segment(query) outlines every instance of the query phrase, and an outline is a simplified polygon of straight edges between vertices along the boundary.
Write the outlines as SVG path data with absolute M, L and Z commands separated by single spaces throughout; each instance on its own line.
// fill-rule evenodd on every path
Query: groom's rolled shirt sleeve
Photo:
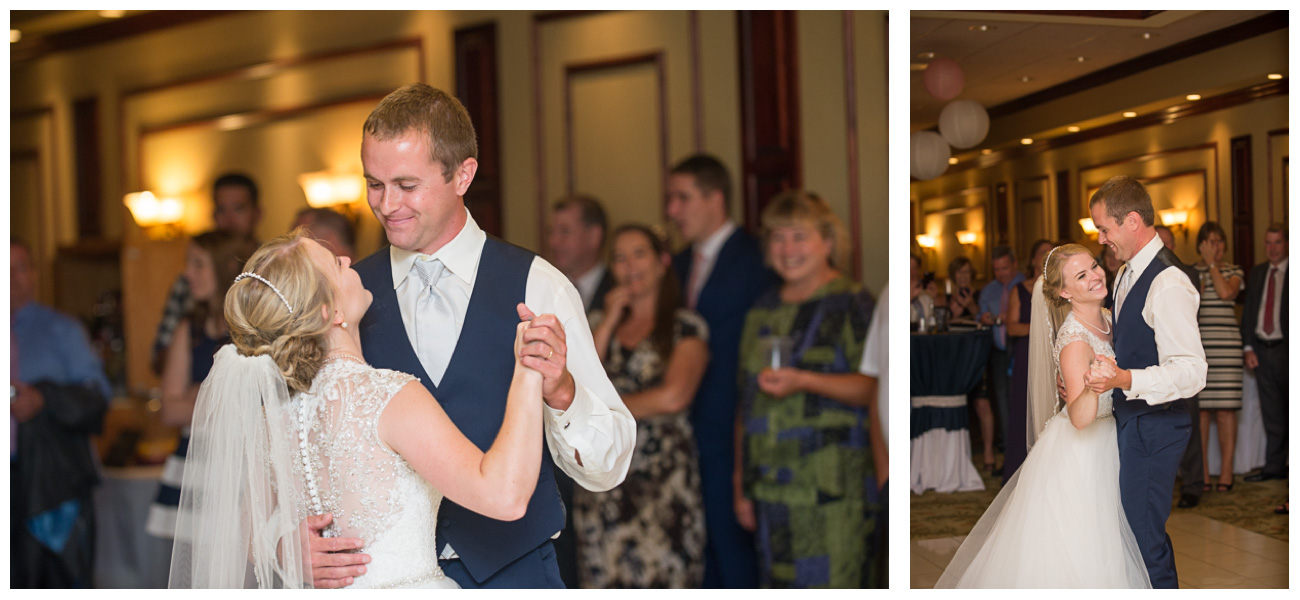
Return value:
M 1205 387 L 1208 368 L 1197 322 L 1200 295 L 1185 275 L 1176 268 L 1167 268 L 1154 278 L 1142 314 L 1146 323 L 1154 329 L 1160 364 L 1148 368 L 1131 370 L 1131 388 L 1125 391 L 1127 398 L 1145 400 L 1150 406 L 1195 396 Z
M 554 313 L 564 326 L 567 349 L 567 366 L 575 381 L 575 397 L 567 410 L 562 411 L 546 406 L 545 430 L 552 459 L 564 472 L 585 489 L 596 492 L 610 490 L 622 482 L 629 468 L 636 435 L 636 423 L 615 389 L 598 357 L 579 293 L 564 275 L 543 259 L 536 258 L 530 271 L 524 302 L 537 314 Z M 582 464 L 576 463 L 575 451 L 581 456 Z

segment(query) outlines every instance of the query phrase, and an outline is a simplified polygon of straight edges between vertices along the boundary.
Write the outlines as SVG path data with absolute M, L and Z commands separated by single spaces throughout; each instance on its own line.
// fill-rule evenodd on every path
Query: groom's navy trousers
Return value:
M 1172 544 L 1164 528 L 1172 508 L 1173 489 L 1179 465 L 1190 437 L 1192 424 L 1187 403 L 1182 399 L 1152 406 L 1142 399 L 1127 400 L 1121 389 L 1113 389 L 1113 398 L 1119 450 L 1121 503 L 1140 550 L 1154 588 L 1177 589 L 1178 583 Z M 1178 268 L 1182 263 L 1167 249 L 1162 249 L 1133 285 L 1124 302 L 1124 308 L 1115 319 L 1113 341 L 1118 367 L 1129 370 L 1142 369 L 1160 364 L 1154 329 L 1146 323 L 1141 314 L 1152 282 L 1159 272 L 1171 267 Z

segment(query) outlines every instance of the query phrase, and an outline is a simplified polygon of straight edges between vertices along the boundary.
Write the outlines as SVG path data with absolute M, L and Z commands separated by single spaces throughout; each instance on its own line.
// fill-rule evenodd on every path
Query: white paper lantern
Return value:
M 938 128 L 943 138 L 952 146 L 959 149 L 966 149 L 974 147 L 984 140 L 989 130 L 989 120 L 987 112 L 980 104 L 972 100 L 964 99 L 954 101 L 945 106 L 940 115 Z
M 928 180 L 940 175 L 947 169 L 951 151 L 947 143 L 941 135 L 932 131 L 922 131 L 911 134 L 911 150 L 910 161 L 911 177 L 920 180 Z

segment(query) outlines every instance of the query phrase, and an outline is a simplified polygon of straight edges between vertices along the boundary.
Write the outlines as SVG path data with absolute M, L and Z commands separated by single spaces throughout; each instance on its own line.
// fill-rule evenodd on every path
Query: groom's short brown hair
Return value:
M 427 135 L 431 162 L 440 164 L 445 181 L 450 182 L 457 168 L 468 158 L 477 158 L 476 134 L 467 110 L 455 97 L 424 83 L 414 83 L 402 87 L 386 96 L 373 110 L 363 125 L 363 134 L 382 141 L 393 139 L 411 132 Z
M 1155 222 L 1155 212 L 1149 195 L 1145 187 L 1137 180 L 1127 176 L 1116 176 L 1104 183 L 1091 197 L 1089 205 L 1090 209 L 1100 202 L 1105 202 L 1106 212 L 1117 222 L 1121 222 L 1131 212 L 1137 212 L 1146 226 L 1151 227 Z

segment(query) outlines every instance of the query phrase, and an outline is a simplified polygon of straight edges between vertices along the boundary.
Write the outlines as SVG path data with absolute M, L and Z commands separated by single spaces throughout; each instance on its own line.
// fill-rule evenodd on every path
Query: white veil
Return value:
M 218 350 L 212 370 L 200 388 L 193 419 L 191 438 L 182 485 L 169 583 L 170 588 L 310 587 L 310 559 L 298 504 L 304 495 L 292 465 L 297 453 L 286 412 L 289 395 L 285 380 L 269 356 L 243 357 L 232 344 Z
M 1047 422 L 1059 409 L 1061 404 L 1057 390 L 1058 360 L 1053 347 L 1059 323 L 1053 323 L 1042 289 L 1044 277 L 1039 277 L 1033 288 L 1029 340 L 1029 358 L 1026 394 L 1027 404 L 1027 445 L 1031 448 L 1041 434 Z

